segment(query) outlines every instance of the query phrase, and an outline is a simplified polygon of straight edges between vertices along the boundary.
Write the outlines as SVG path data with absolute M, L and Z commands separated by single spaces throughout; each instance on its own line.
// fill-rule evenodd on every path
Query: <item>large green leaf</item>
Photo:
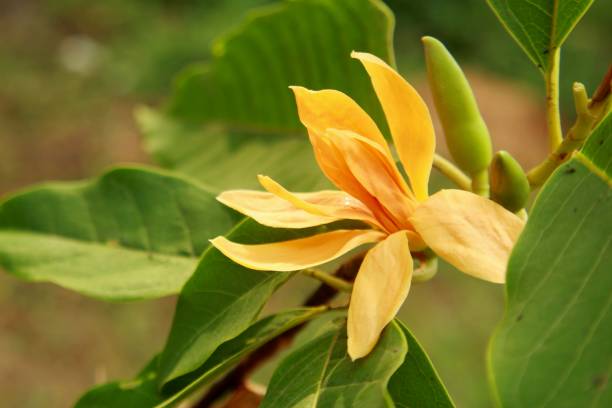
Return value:
M 400 367 L 391 378 L 388 387 L 389 392 L 397 408 L 450 408 L 455 407 L 453 403 L 429 358 L 418 342 L 403 323 L 396 319 L 396 322 L 403 332 L 408 342 L 408 354 Z
M 250 187 L 256 183 L 255 174 L 265 172 L 292 188 L 303 189 L 323 185 L 322 175 L 315 164 L 308 141 L 298 120 L 290 85 L 302 85 L 313 89 L 330 88 L 342 90 L 352 96 L 377 118 L 381 118 L 381 110 L 366 74 L 358 62 L 349 57 L 352 50 L 368 51 L 392 63 L 391 42 L 393 19 L 385 5 L 378 0 L 296 0 L 283 2 L 254 12 L 245 22 L 213 45 L 213 58 L 209 63 L 190 67 L 178 78 L 174 95 L 166 111 L 160 114 L 147 109 L 140 110 L 137 116 L 145 135 L 147 147 L 161 164 L 190 174 L 217 188 Z
M 612 203 L 611 185 L 612 161 L 612 114 L 591 135 L 583 150 L 556 171 L 538 196 L 526 227 L 513 251 L 508 268 L 506 313 L 492 341 L 490 351 L 490 369 L 492 381 L 500 404 L 505 407 L 612 407 L 612 388 L 609 381 L 612 368 Z
M 549 70 L 550 64 L 549 57 L 555 49 L 559 48 L 580 19 L 592 4 L 594 0 L 486 0 L 509 33 L 519 44 L 538 68 L 545 72 Z
M 294 273 L 257 271 L 245 268 L 231 261 L 213 247 L 209 247 L 203 256 L 194 274 L 185 285 L 179 297 L 169 338 L 160 359 L 160 383 L 164 384 L 173 379 L 191 372 L 203 364 L 220 344 L 233 338 L 246 329 L 256 317 L 267 300 L 274 291 L 291 277 Z M 342 227 L 343 223 L 336 223 L 325 226 L 299 230 L 289 230 L 264 227 L 252 220 L 248 219 L 238 225 L 227 237 L 233 241 L 248 244 L 282 241 Z
M 296 349 L 283 360 L 273 375 L 261 408 L 323 407 L 362 407 L 367 408 L 392 407 L 393 403 L 387 389 L 387 384 L 392 375 L 400 366 L 408 350 L 408 344 L 402 330 L 397 323 L 392 322 L 384 331 L 375 349 L 366 357 L 352 362 L 346 351 L 346 326 L 342 324 L 332 330 Z
M 216 201 L 214 195 L 195 183 L 166 173 L 142 168 L 117 168 L 90 182 L 72 182 L 47 184 L 10 197 L 0 204 L 0 265 L 15 276 L 32 281 L 49 281 L 90 296 L 112 300 L 126 300 L 158 297 L 177 293 L 197 265 L 197 259 L 207 245 L 210 237 L 229 231 L 238 220 L 238 216 Z
M 128 381 L 114 382 L 96 387 L 84 395 L 76 404 L 76 408 L 116 407 L 146 408 L 171 406 L 200 387 L 210 382 L 238 361 L 239 359 L 278 335 L 302 323 L 324 311 L 326 307 L 317 307 L 291 310 L 266 317 L 255 323 L 237 337 L 221 345 L 200 368 L 172 384 L 171 390 L 162 394 L 157 386 L 157 370 L 158 358 L 154 359 L 138 376 L 135 380 Z

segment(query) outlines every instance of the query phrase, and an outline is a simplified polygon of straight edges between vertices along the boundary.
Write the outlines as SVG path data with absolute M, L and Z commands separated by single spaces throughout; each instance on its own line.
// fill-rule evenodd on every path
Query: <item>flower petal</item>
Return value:
M 385 212 L 378 199 L 370 194 L 355 177 L 348 166 L 341 151 L 332 143 L 330 139 L 314 129 L 309 129 L 308 133 L 312 144 L 316 159 L 320 167 L 329 180 L 339 188 L 357 199 L 368 207 L 387 232 L 396 231 L 397 227 Z
M 230 190 L 222 193 L 217 197 L 217 200 L 229 207 L 245 215 L 252 218 L 260 224 L 277 228 L 306 228 L 330 223 L 336 221 L 341 218 L 313 214 L 295 206 L 289 202 L 271 193 L 251 190 Z
M 262 186 L 269 192 L 290 203 L 295 207 L 303 210 L 314 215 L 332 218 L 336 220 L 345 219 L 357 220 L 366 222 L 374 226 L 383 228 L 366 206 L 358 200 L 346 193 L 341 191 L 322 191 L 310 193 L 292 193 L 271 178 L 266 176 L 259 175 L 258 178 Z
M 235 262 L 250 269 L 270 271 L 290 271 L 299 270 L 329 262 L 362 245 L 379 241 L 385 237 L 384 233 L 373 230 L 336 230 L 304 238 L 268 244 L 245 245 L 232 242 L 221 236 L 215 238 L 210 241 L 214 246 L 226 256 Z
M 442 190 L 432 196 L 417 208 L 411 219 L 414 226 L 423 239 L 438 255 L 463 272 L 487 281 L 504 284 L 507 264 L 510 253 L 524 226 L 524 221 L 494 202 L 472 193 L 459 190 Z
M 376 93 L 385 113 L 399 157 L 409 177 L 414 192 L 418 200 L 425 200 L 428 194 L 428 185 L 435 149 L 435 136 L 432 121 L 427 106 L 416 90 L 393 69 L 382 60 L 373 55 L 366 53 L 353 52 L 351 56 L 361 61 L 369 75 Z
M 292 86 L 296 101 L 300 119 L 305 126 L 321 132 L 328 128 L 344 129 L 353 131 L 371 140 L 381 147 L 390 158 L 390 151 L 387 143 L 374 121 L 357 103 L 344 93 L 336 90 L 326 90 L 314 91 L 298 86 Z
M 352 360 L 366 356 L 375 346 L 384 327 L 394 318 L 405 299 L 409 291 L 411 283 L 413 264 L 405 232 L 401 231 L 389 236 L 369 251 L 364 259 L 355 281 L 351 297 L 348 315 L 348 353 Z
M 412 229 L 409 218 L 417 203 L 411 196 L 407 194 L 397 180 L 392 171 L 381 156 L 376 153 L 373 148 L 358 135 L 350 131 L 333 129 L 328 129 L 327 134 L 332 143 L 337 146 L 345 160 L 351 172 L 359 182 L 371 195 L 377 199 L 392 217 L 396 225 L 403 229 Z

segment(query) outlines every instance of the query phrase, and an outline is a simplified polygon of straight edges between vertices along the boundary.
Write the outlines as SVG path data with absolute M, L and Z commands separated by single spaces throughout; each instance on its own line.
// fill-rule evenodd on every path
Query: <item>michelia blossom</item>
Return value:
M 311 91 L 301 87 L 293 87 L 300 119 L 306 128 L 320 169 L 338 189 L 303 193 L 291 193 L 269 177 L 258 176 L 265 191 L 234 190 L 224 192 L 218 197 L 219 201 L 267 226 L 281 228 L 303 228 L 327 224 L 339 220 L 358 220 L 368 225 L 370 229 L 336 230 L 294 240 L 256 245 L 241 245 L 220 237 L 211 240 L 212 244 L 233 261 L 251 269 L 283 272 L 300 270 L 329 262 L 364 244 L 375 244 L 366 254 L 354 282 L 348 313 L 348 353 L 353 360 L 365 356 L 372 350 L 385 326 L 393 319 L 409 292 L 413 270 L 412 253 L 429 247 L 439 256 L 465 273 L 490 282 L 503 283 L 509 254 L 523 227 L 521 219 L 492 201 L 469 192 L 458 190 L 444 190 L 428 196 L 428 185 L 435 149 L 435 136 L 428 108 L 414 88 L 382 60 L 370 54 L 354 52 L 352 56 L 361 61 L 370 77 L 375 91 L 383 108 L 399 158 L 408 176 L 410 186 L 397 168 L 389 146 L 376 124 L 359 105 L 344 93 L 334 90 Z

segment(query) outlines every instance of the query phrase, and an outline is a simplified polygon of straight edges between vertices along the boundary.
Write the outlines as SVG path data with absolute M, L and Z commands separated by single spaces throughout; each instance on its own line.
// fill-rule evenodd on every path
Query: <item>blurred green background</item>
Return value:
M 211 40 L 237 23 L 253 7 L 272 2 L 267 0 L 107 0 L 99 3 L 80 0 L 0 0 L 0 195 L 35 182 L 54 179 L 76 179 L 92 176 L 111 164 L 129 161 L 151 163 L 142 148 L 132 114 L 137 104 L 161 104 L 172 89 L 172 77 L 189 63 L 208 59 Z M 27 284 L 0 273 L 0 405 L 10 407 L 60 407 L 70 405 L 81 392 L 96 383 L 110 379 L 131 377 L 163 344 L 172 315 L 174 299 L 128 304 L 107 304 L 90 300 L 48 284 Z M 423 81 L 423 61 L 419 38 L 430 34 L 442 40 L 466 69 L 498 147 L 510 150 L 527 167 L 544 155 L 543 86 L 538 72 L 504 31 L 483 0 L 391 0 L 386 2 L 396 14 L 395 44 L 399 68 L 428 97 Z M 490 407 L 484 359 L 487 340 L 503 310 L 503 289 L 444 269 L 426 285 L 415 285 L 401 315 L 428 351 L 459 407 Z M 573 119 L 570 85 L 573 80 L 581 80 L 593 91 L 610 61 L 609 23 L 612 19 L 612 2 L 597 1 L 568 40 L 562 59 L 562 102 L 568 126 Z M 291 297 L 303 287 L 285 292 Z

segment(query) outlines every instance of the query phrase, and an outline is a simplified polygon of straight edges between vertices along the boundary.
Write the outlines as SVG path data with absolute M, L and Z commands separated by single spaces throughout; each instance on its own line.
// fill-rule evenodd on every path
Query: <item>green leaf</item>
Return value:
M 142 408 L 152 408 L 164 400 L 158 393 L 156 378 L 156 369 L 158 362 L 158 357 L 156 355 L 138 375 L 134 380 L 108 383 L 95 387 L 83 395 L 76 403 L 74 408 L 98 408 L 119 407 Z
M 377 118 L 382 118 L 382 112 L 365 72 L 358 62 L 350 58 L 350 51 L 355 50 L 371 52 L 392 64 L 392 15 L 380 0 L 295 0 L 260 9 L 253 13 L 237 28 L 213 44 L 213 59 L 206 64 L 194 65 L 183 72 L 177 80 L 174 95 L 166 111 L 161 114 L 145 109 L 138 112 L 137 117 L 146 138 L 147 148 L 163 166 L 179 170 L 203 180 L 208 185 L 221 189 L 233 187 L 249 187 L 256 184 L 256 174 L 265 172 L 293 189 L 304 189 L 326 185 L 315 163 L 308 140 L 298 118 L 290 85 L 301 85 L 314 89 L 331 88 L 345 91 Z
M 295 407 L 337 407 L 335 406 L 372 408 L 381 407 L 392 407 L 393 403 L 387 390 L 387 384 L 392 375 L 400 366 L 408 350 L 406 338 L 397 323 L 393 322 L 387 326 L 374 350 L 366 357 L 352 362 L 346 351 L 346 326 L 343 324 L 302 346 L 296 349 L 283 360 L 273 375 L 261 408 L 276 407 L 290 408 Z
M 612 115 L 608 115 L 589 138 L 585 147 L 552 175 L 536 200 L 528 222 L 511 256 L 508 268 L 506 313 L 492 341 L 489 353 L 490 373 L 499 403 L 505 407 L 612 407 L 612 388 L 609 384 L 612 367 L 612 239 L 612 211 L 611 176 L 612 170 Z
M 396 322 L 402 331 L 408 342 L 408 352 L 403 363 L 391 378 L 388 388 L 396 408 L 451 408 L 455 406 L 425 351 L 403 323 L 396 319 Z
M 312 149 L 305 135 L 290 135 L 255 133 L 249 134 L 223 129 L 203 128 L 199 125 L 187 124 L 148 108 L 140 108 L 137 113 L 138 122 L 145 135 L 148 148 L 160 165 L 197 178 L 211 190 L 216 191 L 228 189 L 261 188 L 257 180 L 256 174 L 269 175 L 284 185 L 297 190 L 319 189 L 329 187 L 316 163 Z
M 303 323 L 328 309 L 324 306 L 308 308 L 301 308 L 282 312 L 262 319 L 255 323 L 237 337 L 222 344 L 200 368 L 172 382 L 167 389 L 173 391 L 173 398 L 166 401 L 165 406 L 188 394 L 204 384 L 209 382 L 232 365 L 238 362 L 240 358 L 261 346 L 275 337 Z
M 240 217 L 216 201 L 215 196 L 195 183 L 166 173 L 143 168 L 117 168 L 90 182 L 52 183 L 36 187 L 8 198 L 0 204 L 0 265 L 15 276 L 32 281 L 48 281 L 89 296 L 110 300 L 129 300 L 159 297 L 178 293 L 197 265 L 197 259 L 207 245 L 210 237 L 228 232 Z
M 160 383 L 164 384 L 171 380 L 195 370 L 205 362 L 219 345 L 233 338 L 246 329 L 257 316 L 267 300 L 276 289 L 294 275 L 289 272 L 274 272 L 258 271 L 245 268 L 228 259 L 213 247 L 209 247 L 203 256 L 194 274 L 185 285 L 179 297 L 169 338 L 160 359 Z M 336 223 L 325 226 L 298 230 L 289 230 L 264 227 L 252 220 L 248 219 L 237 225 L 227 237 L 233 241 L 246 244 L 264 243 L 288 240 L 341 227 L 345 224 Z
M 508 31 L 538 68 L 544 72 L 548 72 L 550 65 L 549 56 L 560 47 L 576 24 L 592 4 L 594 0 L 487 0 L 494 12 Z
M 286 311 L 266 317 L 255 323 L 237 337 L 221 345 L 200 368 L 186 376 L 182 377 L 171 384 L 169 390 L 165 389 L 163 396 L 159 391 L 157 379 L 157 358 L 152 361 L 135 380 L 109 383 L 96 387 L 84 395 L 76 404 L 76 408 L 88 408 L 118 406 L 136 408 L 164 407 L 171 406 L 200 387 L 212 381 L 246 355 L 275 337 L 318 315 L 326 309 L 325 307 L 316 307 L 312 308 L 303 308 Z

